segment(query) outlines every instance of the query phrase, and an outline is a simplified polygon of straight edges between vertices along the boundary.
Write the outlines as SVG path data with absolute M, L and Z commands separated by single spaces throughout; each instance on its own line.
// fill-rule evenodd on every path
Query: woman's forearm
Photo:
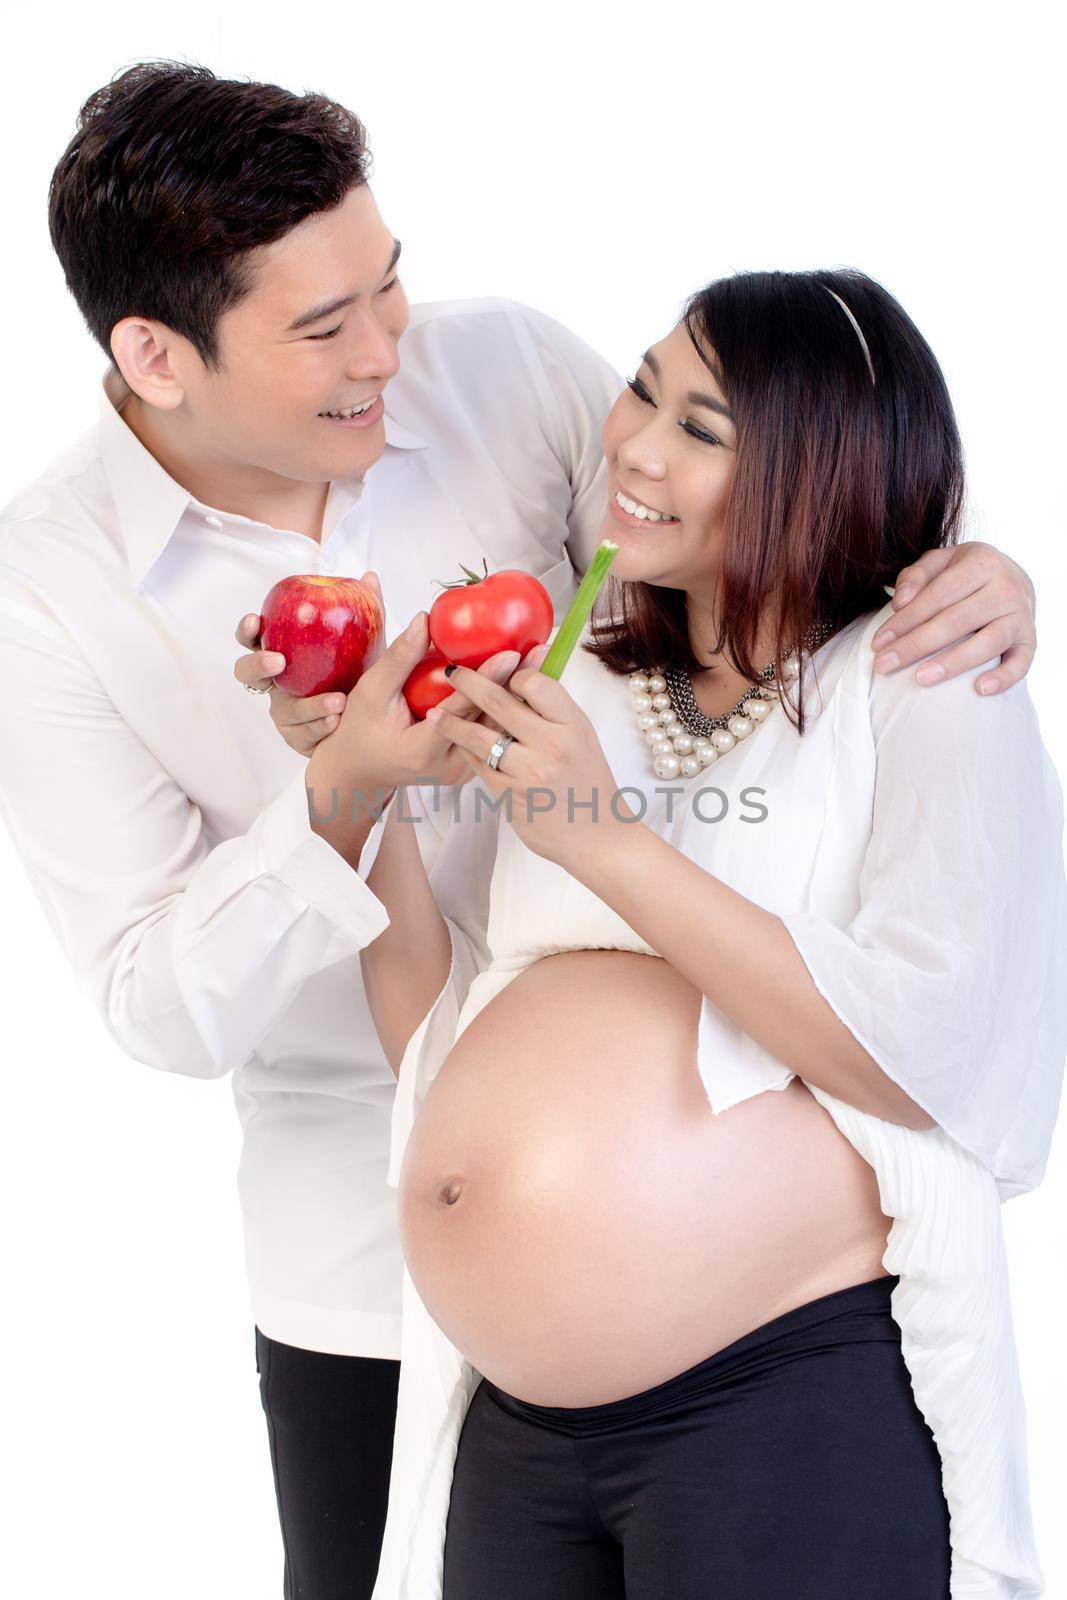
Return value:
M 800 1077 L 851 1105 L 917 1131 L 935 1126 L 933 1119 L 884 1073 L 817 990 L 805 963 L 781 919 L 718 880 L 641 822 L 603 831 L 606 849 L 586 851 L 568 868 L 747 1034 Z
M 451 965 L 451 941 L 448 928 L 435 900 L 422 860 L 417 830 L 430 824 L 413 820 L 405 791 L 400 792 L 386 821 L 379 850 L 366 883 L 387 909 L 390 920 L 388 928 L 359 954 L 370 1012 L 391 1069 L 396 1075 L 409 1040 L 446 983 Z

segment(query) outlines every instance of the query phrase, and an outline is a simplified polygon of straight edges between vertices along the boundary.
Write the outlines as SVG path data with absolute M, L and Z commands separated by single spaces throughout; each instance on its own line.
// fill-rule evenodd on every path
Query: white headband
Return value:
M 844 300 L 835 291 L 822 284 L 843 309 L 855 331 L 863 350 L 872 383 L 875 384 L 875 374 L 872 360 L 867 342 L 855 316 Z

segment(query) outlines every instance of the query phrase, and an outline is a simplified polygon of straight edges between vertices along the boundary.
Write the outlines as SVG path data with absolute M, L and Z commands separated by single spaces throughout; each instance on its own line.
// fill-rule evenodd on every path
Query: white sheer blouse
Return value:
M 695 778 L 666 785 L 652 776 L 626 683 L 578 647 L 562 682 L 594 722 L 618 786 L 645 796 L 644 822 L 737 891 L 781 917 L 825 1000 L 890 1077 L 936 1120 L 937 1128 L 916 1132 L 885 1121 L 807 1085 L 877 1175 L 881 1207 L 893 1220 L 882 1265 L 901 1278 L 891 1299 L 916 1400 L 938 1444 L 951 1519 L 952 1595 L 1007 1600 L 1043 1594 L 1029 1507 L 1025 1413 L 1013 1333 L 999 1204 L 1042 1180 L 1058 1108 L 1067 1035 L 1067 895 L 1062 852 L 1063 800 L 1024 682 L 989 700 L 974 693 L 976 670 L 932 689 L 917 685 L 911 672 L 875 675 L 870 640 L 892 609 L 860 616 L 816 653 L 804 677 L 806 731 L 800 737 L 779 705 L 756 732 Z M 453 943 L 450 976 L 404 1052 L 393 1113 L 389 1183 L 398 1186 L 404 1149 L 421 1101 L 459 1033 L 526 964 L 563 949 L 602 947 L 657 953 L 585 885 L 526 848 L 477 777 L 458 790 L 405 790 L 393 800 L 418 821 L 420 848 Z M 466 1408 L 481 1376 L 433 1323 L 405 1269 L 400 1387 L 388 1517 L 375 1600 L 439 1600 L 451 1472 Z M 714 1113 L 789 1082 L 793 1074 L 704 998 L 695 1061 Z M 372 860 L 385 818 L 369 839 L 360 870 Z

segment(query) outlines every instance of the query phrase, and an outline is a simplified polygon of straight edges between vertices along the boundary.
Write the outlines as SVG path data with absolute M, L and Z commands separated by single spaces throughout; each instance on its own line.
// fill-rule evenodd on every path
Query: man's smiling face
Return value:
M 221 370 L 215 372 L 198 361 L 183 364 L 185 419 L 217 464 L 264 470 L 295 481 L 316 482 L 361 475 L 381 456 L 385 443 L 382 392 L 398 369 L 397 343 L 408 322 L 408 303 L 396 272 L 399 245 L 383 222 L 368 186 L 354 187 L 338 207 L 307 218 L 279 240 L 252 253 L 253 288 L 217 324 Z M 369 403 L 371 407 L 352 421 L 335 415 Z

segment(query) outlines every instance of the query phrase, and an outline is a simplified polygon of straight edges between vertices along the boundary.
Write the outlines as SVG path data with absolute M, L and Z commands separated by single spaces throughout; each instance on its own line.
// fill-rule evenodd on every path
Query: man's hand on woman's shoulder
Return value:
M 1001 655 L 1000 666 L 984 673 L 974 686 L 979 693 L 994 694 L 1008 689 L 1028 674 L 1036 649 L 1036 596 L 1026 571 L 997 548 L 983 542 L 969 541 L 957 546 L 929 550 L 898 574 L 893 598 L 894 616 L 872 638 L 876 672 L 891 672 L 923 660 L 915 675 L 921 684 L 938 684 Z

